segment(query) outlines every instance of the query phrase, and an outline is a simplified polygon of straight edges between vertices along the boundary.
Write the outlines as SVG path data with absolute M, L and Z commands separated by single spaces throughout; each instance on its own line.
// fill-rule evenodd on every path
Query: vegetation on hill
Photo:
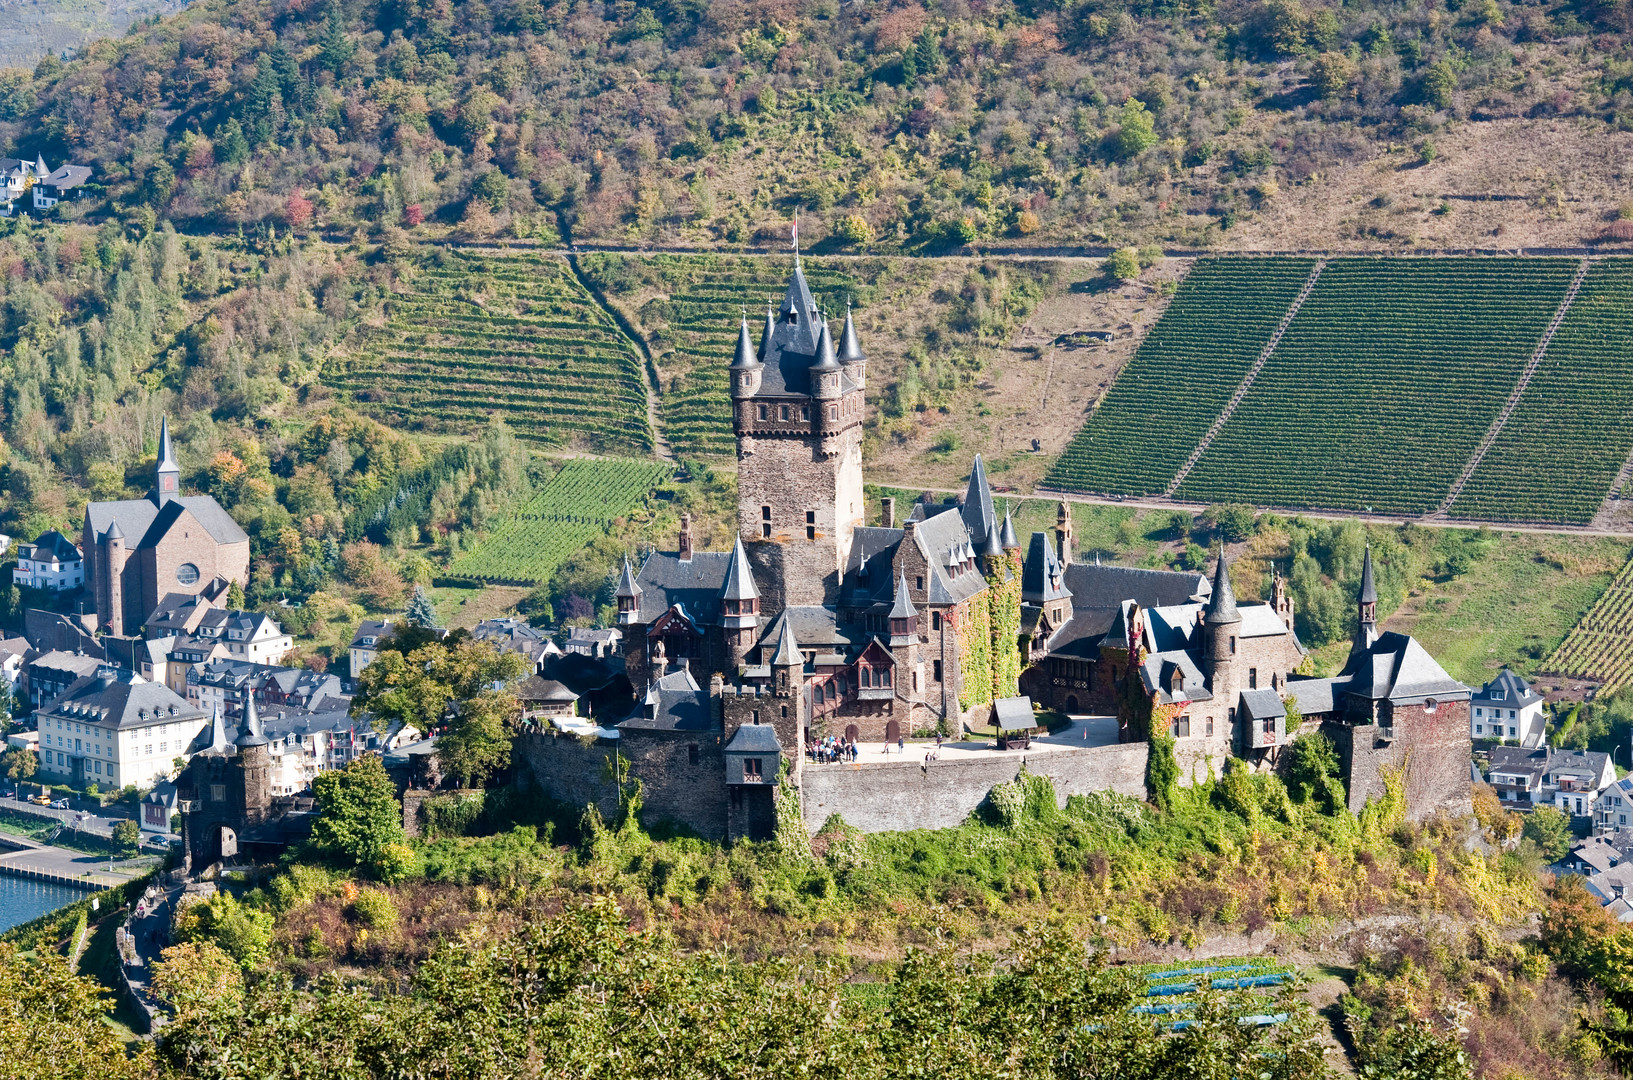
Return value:
M 413 227 L 422 220 L 460 225 L 471 234 L 549 235 L 538 210 L 555 211 L 578 239 L 747 241 L 782 228 L 794 206 L 804 206 L 806 239 L 844 245 L 934 246 L 995 239 L 1098 242 L 1135 236 L 1210 243 L 1244 217 L 1275 207 L 1280 192 L 1401 143 L 1427 161 L 1444 126 L 1479 117 L 1568 117 L 1591 134 L 1628 120 L 1614 58 L 1625 45 L 1626 22 L 1616 5 L 1469 3 L 1452 10 L 1254 0 L 1191 8 L 1041 2 L 968 6 L 842 5 L 829 0 L 751 5 L 662 2 L 464 4 L 209 0 L 61 61 L 8 71 L 0 98 L 0 137 L 27 151 L 94 162 L 116 212 L 151 213 L 204 227 Z

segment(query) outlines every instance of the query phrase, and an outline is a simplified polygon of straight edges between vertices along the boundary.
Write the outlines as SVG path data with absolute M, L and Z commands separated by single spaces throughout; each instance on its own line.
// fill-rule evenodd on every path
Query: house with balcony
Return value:
M 1624 830 L 1633 830 L 1633 774 L 1610 785 L 1601 792 L 1593 805 L 1593 836 L 1598 837 L 1614 836 Z M 1631 831 L 1625 835 L 1633 835 Z
M 1528 810 L 1543 806 L 1553 806 L 1575 817 L 1587 817 L 1596 813 L 1596 803 L 1602 793 L 1617 781 L 1610 755 L 1598 752 L 1554 749 L 1544 745 L 1535 749 L 1516 746 L 1496 746 L 1491 749 L 1488 781 L 1504 804 L 1512 809 Z
M 1505 668 L 1500 674 L 1473 694 L 1470 704 L 1471 737 L 1476 740 L 1493 739 L 1532 748 L 1540 747 L 1545 740 L 1546 726 L 1543 697 L 1520 677 Z

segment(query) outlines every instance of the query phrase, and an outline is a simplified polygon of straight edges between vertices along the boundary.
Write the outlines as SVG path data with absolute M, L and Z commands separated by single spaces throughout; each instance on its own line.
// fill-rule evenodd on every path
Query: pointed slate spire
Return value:
M 847 303 L 846 316 L 838 350 L 838 357 L 841 362 L 847 364 L 863 360 L 865 356 L 860 346 L 849 304 Z
M 167 417 L 162 417 L 158 461 L 155 476 L 155 493 L 157 501 L 161 507 L 170 499 L 179 495 L 179 483 L 180 469 L 173 455 Z
M 730 369 L 737 370 L 752 368 L 760 364 L 760 360 L 752 342 L 745 314 L 742 320 L 734 359 Z
M 785 612 L 782 617 L 782 626 L 779 642 L 778 650 L 772 662 L 774 666 L 794 666 L 803 667 L 804 661 L 803 656 L 800 652 L 792 628 L 791 617 Z
M 999 523 L 997 519 L 984 465 L 981 455 L 976 453 L 962 511 L 962 515 L 972 540 L 984 545 L 989 535 L 997 530 Z
M 1020 546 L 1008 504 L 1006 502 L 1006 509 L 1001 534 L 1001 545 L 1006 550 L 1018 550 Z
M 895 594 L 894 605 L 887 617 L 892 620 L 905 619 L 913 619 L 917 617 L 917 611 L 911 602 L 904 571 L 899 577 L 898 585 Z
M 219 703 L 214 706 L 211 723 L 211 742 L 206 751 L 217 754 L 226 755 L 232 744 L 227 735 L 226 727 Z
M 1205 618 L 1208 625 L 1220 625 L 1241 622 L 1240 616 L 1229 577 L 1229 567 L 1221 544 L 1215 571 L 1212 591 Z
M 1002 558 L 1003 548 L 1001 541 L 1001 529 L 996 527 L 989 531 L 982 552 L 983 557 Z
M 246 684 L 244 689 L 245 697 L 243 729 L 235 745 L 241 748 L 267 745 L 268 741 L 262 733 L 252 685 Z
M 1376 604 L 1377 600 L 1377 594 L 1375 586 L 1373 566 L 1370 551 L 1370 543 L 1365 550 L 1360 588 L 1359 602 Z
M 630 562 L 627 556 L 623 559 L 623 568 L 615 595 L 619 597 L 638 598 L 641 594 L 642 590 L 635 580 Z
M 837 360 L 832 337 L 826 320 L 822 320 L 817 348 L 817 359 L 810 369 L 814 372 L 829 372 L 841 370 Z
M 740 535 L 735 541 L 731 563 L 722 593 L 722 600 L 751 600 L 760 598 Z
M 103 537 L 108 540 L 119 539 L 123 539 L 124 534 L 118 523 L 117 518 L 110 524 Z
M 174 459 L 170 434 L 168 428 L 168 417 L 164 415 L 161 419 L 161 429 L 158 467 L 162 470 L 168 467 L 173 468 L 179 468 Z
M 766 317 L 759 349 L 759 356 L 763 363 L 769 356 L 776 324 L 773 306 L 768 301 L 766 313 Z

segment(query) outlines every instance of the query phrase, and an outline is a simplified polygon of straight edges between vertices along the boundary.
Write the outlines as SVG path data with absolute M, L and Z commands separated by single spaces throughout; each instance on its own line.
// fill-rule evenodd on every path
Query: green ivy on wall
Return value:
M 962 680 L 959 690 L 960 709 L 967 710 L 977 705 L 991 702 L 993 685 L 991 624 L 989 607 L 984 596 L 977 596 L 954 610 L 955 627 L 959 644 Z
M 1021 557 L 1018 550 L 1009 550 L 999 557 L 983 557 L 983 568 L 990 583 L 986 595 L 991 636 L 992 695 L 994 699 L 1018 695 L 1018 682 L 1022 667 L 1019 640 L 1021 596 Z

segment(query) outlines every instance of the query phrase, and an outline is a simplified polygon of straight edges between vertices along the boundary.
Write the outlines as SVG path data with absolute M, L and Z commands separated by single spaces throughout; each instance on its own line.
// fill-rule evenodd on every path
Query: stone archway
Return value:
M 901 736 L 901 727 L 898 720 L 892 718 L 887 722 L 885 730 L 885 742 L 888 744 L 896 743 Z
M 238 844 L 235 831 L 228 826 L 222 825 L 219 829 L 217 837 L 217 860 L 226 861 L 238 855 Z
M 1068 713 L 1077 712 L 1079 709 L 1079 701 L 1076 695 L 1068 695 L 1065 701 L 1065 709 Z

